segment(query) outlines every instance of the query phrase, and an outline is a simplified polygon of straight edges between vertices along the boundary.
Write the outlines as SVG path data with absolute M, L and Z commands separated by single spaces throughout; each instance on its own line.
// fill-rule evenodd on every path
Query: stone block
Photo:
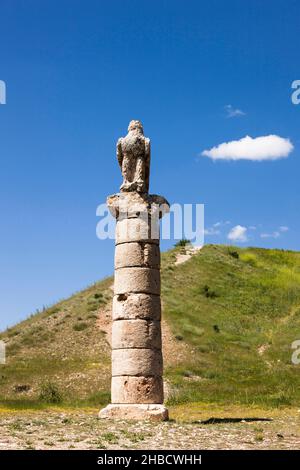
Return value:
M 126 375 L 133 376 L 162 376 L 162 354 L 160 350 L 142 349 L 116 349 L 112 351 L 112 376 L 122 376 Z
M 115 253 L 115 269 L 126 267 L 145 267 L 160 268 L 160 253 L 159 246 L 155 244 L 139 242 L 132 242 L 130 243 L 124 243 L 116 246 Z
M 116 245 L 123 243 L 143 241 L 145 242 L 159 244 L 159 229 L 158 225 L 154 224 L 155 226 L 151 231 L 151 225 L 149 221 L 144 218 L 133 218 L 131 219 L 126 219 L 118 220 L 116 226 L 116 230 L 115 239 Z
M 107 198 L 107 205 L 112 215 L 117 219 L 126 218 L 135 218 L 140 217 L 140 214 L 144 212 L 154 214 L 160 218 L 165 214 L 169 212 L 170 207 L 168 201 L 164 197 L 156 195 L 143 194 L 135 192 L 129 192 L 125 193 L 120 193 L 112 195 Z M 160 213 L 157 215 L 157 210 Z
M 153 349 L 161 349 L 161 327 L 160 322 L 156 322 L 136 319 L 138 320 L 122 320 L 114 321 L 112 327 L 112 349 L 134 348 Z
M 156 295 L 146 294 L 140 293 L 122 294 L 114 296 L 113 301 L 113 320 L 130 319 L 148 319 L 154 321 L 159 321 L 161 318 L 161 304 L 160 297 Z
M 163 402 L 163 381 L 161 377 L 142 377 L 122 376 L 117 377 L 112 377 L 112 403 L 143 404 L 154 403 L 158 404 Z
M 160 293 L 160 272 L 158 269 L 148 268 L 133 267 L 131 268 L 121 268 L 115 271 L 114 287 L 114 291 L 115 295 L 121 294 L 132 293 L 145 293 L 159 295 Z
M 158 422 L 161 421 L 168 421 L 168 410 L 164 405 L 160 404 L 110 404 L 105 408 L 101 410 L 99 414 L 99 418 L 103 419 L 126 420 L 137 420 Z

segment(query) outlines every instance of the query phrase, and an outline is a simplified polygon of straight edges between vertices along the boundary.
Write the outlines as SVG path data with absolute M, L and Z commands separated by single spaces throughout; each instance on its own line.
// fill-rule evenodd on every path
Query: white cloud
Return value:
M 230 221 L 226 220 L 228 221 L 219 221 L 213 224 L 213 227 L 219 227 L 230 224 Z
M 236 225 L 236 226 L 232 228 L 228 234 L 227 238 L 232 241 L 241 242 L 245 242 L 248 240 L 247 235 L 247 228 L 243 226 L 239 225 Z
M 290 140 L 276 135 L 269 135 L 255 138 L 247 136 L 239 140 L 222 143 L 208 150 L 203 150 L 202 155 L 213 159 L 214 160 L 250 160 L 254 161 L 273 160 L 281 158 L 286 158 L 292 151 L 294 147 Z
M 215 223 L 210 227 L 204 230 L 204 234 L 207 236 L 219 235 L 221 234 L 221 230 L 220 230 L 222 227 L 227 225 L 230 224 L 230 221 L 226 220 L 228 221 L 219 221 Z
M 261 233 L 260 236 L 262 238 L 272 238 L 276 239 L 280 237 L 282 233 L 287 233 L 285 232 L 289 231 L 289 227 L 285 226 L 280 226 L 278 229 L 270 233 Z
M 231 118 L 241 116 L 246 115 L 246 113 L 239 109 L 235 108 L 230 104 L 229 104 L 224 107 L 224 108 L 227 114 L 226 115 L 227 118 Z
M 212 227 L 204 230 L 204 234 L 208 236 L 219 235 L 220 235 L 221 231 L 215 228 L 216 227 Z
M 250 231 L 251 230 L 256 230 L 257 227 L 253 225 L 248 227 Z
M 275 231 L 271 233 L 261 233 L 260 236 L 262 238 L 272 238 L 276 239 L 280 237 L 280 233 L 277 231 Z

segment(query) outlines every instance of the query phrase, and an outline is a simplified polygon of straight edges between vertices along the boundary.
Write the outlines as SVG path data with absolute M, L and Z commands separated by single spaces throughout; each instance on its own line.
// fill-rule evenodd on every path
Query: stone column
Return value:
M 168 420 L 168 412 L 163 403 L 164 396 L 163 389 L 163 373 L 161 323 L 160 281 L 159 217 L 169 210 L 168 202 L 162 197 L 134 192 L 128 192 L 115 195 L 108 198 L 107 203 L 111 212 L 116 218 L 115 276 L 114 287 L 112 337 L 112 371 L 111 404 L 101 411 L 99 416 L 103 418 Z

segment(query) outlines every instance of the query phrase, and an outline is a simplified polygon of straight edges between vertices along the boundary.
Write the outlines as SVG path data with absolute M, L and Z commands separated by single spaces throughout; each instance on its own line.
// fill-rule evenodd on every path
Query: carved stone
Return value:
M 123 177 L 123 183 L 120 188 L 121 191 L 134 191 L 142 193 L 148 192 L 149 186 L 150 160 L 150 140 L 144 137 L 143 127 L 140 121 L 134 120 L 129 124 L 127 137 L 120 138 L 117 143 L 117 156 Z
M 156 269 L 140 267 L 133 267 L 131 268 L 121 268 L 115 271 L 114 290 L 115 294 L 138 293 L 144 293 L 160 295 L 160 271 Z
M 138 294 L 129 293 L 131 294 L 123 294 L 114 296 L 113 301 L 113 320 L 119 320 L 142 319 L 156 321 L 161 321 L 161 306 L 160 297 L 156 295 L 138 293 Z
M 142 242 L 132 243 L 126 243 L 117 245 L 115 251 L 115 270 L 124 267 L 149 267 L 159 269 L 160 265 L 160 253 L 158 245 L 154 244 L 146 243 Z
M 126 137 L 119 139 L 117 146 L 117 155 L 123 177 L 123 182 L 120 193 L 108 197 L 107 204 L 111 213 L 116 219 L 115 277 L 112 319 L 112 404 L 103 409 L 99 414 L 100 418 L 123 419 L 135 419 L 168 420 L 168 411 L 163 405 L 163 373 L 161 322 L 159 226 L 159 219 L 169 211 L 169 205 L 164 197 L 148 194 L 150 165 L 150 140 L 144 137 L 142 124 L 138 121 L 131 121 Z
M 134 218 L 128 219 L 118 220 L 116 226 L 116 245 L 124 243 L 137 242 L 144 242 L 158 244 L 159 242 L 159 226 L 155 224 L 152 228 L 148 220 L 144 220 L 143 218 Z
M 152 403 L 163 404 L 163 382 L 162 378 L 157 376 L 151 377 L 120 376 L 119 376 L 117 377 L 112 377 L 112 403 L 144 404 Z
M 136 319 L 132 320 L 122 320 L 113 322 L 112 331 L 112 349 L 137 348 L 161 349 L 162 345 L 161 342 L 161 326 L 159 321 L 152 321 Z
M 118 420 L 138 420 L 158 422 L 161 421 L 168 421 L 168 411 L 163 404 L 110 404 L 100 412 L 100 418 L 104 418 Z
M 162 376 L 162 355 L 161 351 L 154 349 L 133 349 L 122 349 L 112 350 L 112 376 L 130 375 L 131 376 Z

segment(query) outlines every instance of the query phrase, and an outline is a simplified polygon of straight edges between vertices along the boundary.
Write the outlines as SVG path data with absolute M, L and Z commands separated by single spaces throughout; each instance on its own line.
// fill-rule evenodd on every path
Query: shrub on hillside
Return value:
M 88 326 L 88 324 L 84 322 L 79 322 L 81 323 L 75 323 L 73 327 L 73 330 L 77 331 L 81 331 L 87 328 Z
M 204 285 L 203 290 L 203 294 L 208 298 L 216 298 L 218 296 L 216 292 L 209 287 L 208 285 Z
M 95 299 L 99 299 L 103 297 L 103 294 L 101 293 L 95 293 L 94 296 Z
M 190 244 L 190 240 L 186 239 L 181 239 L 183 240 L 179 240 L 175 245 L 175 247 L 185 247 Z
M 51 382 L 47 382 L 47 383 L 42 384 L 39 397 L 40 401 L 47 403 L 56 404 L 63 402 L 62 401 L 62 396 L 56 384 L 55 384 Z
M 230 250 L 229 248 L 228 253 L 231 257 L 232 257 L 236 259 L 239 259 L 239 253 L 237 251 L 233 250 Z

